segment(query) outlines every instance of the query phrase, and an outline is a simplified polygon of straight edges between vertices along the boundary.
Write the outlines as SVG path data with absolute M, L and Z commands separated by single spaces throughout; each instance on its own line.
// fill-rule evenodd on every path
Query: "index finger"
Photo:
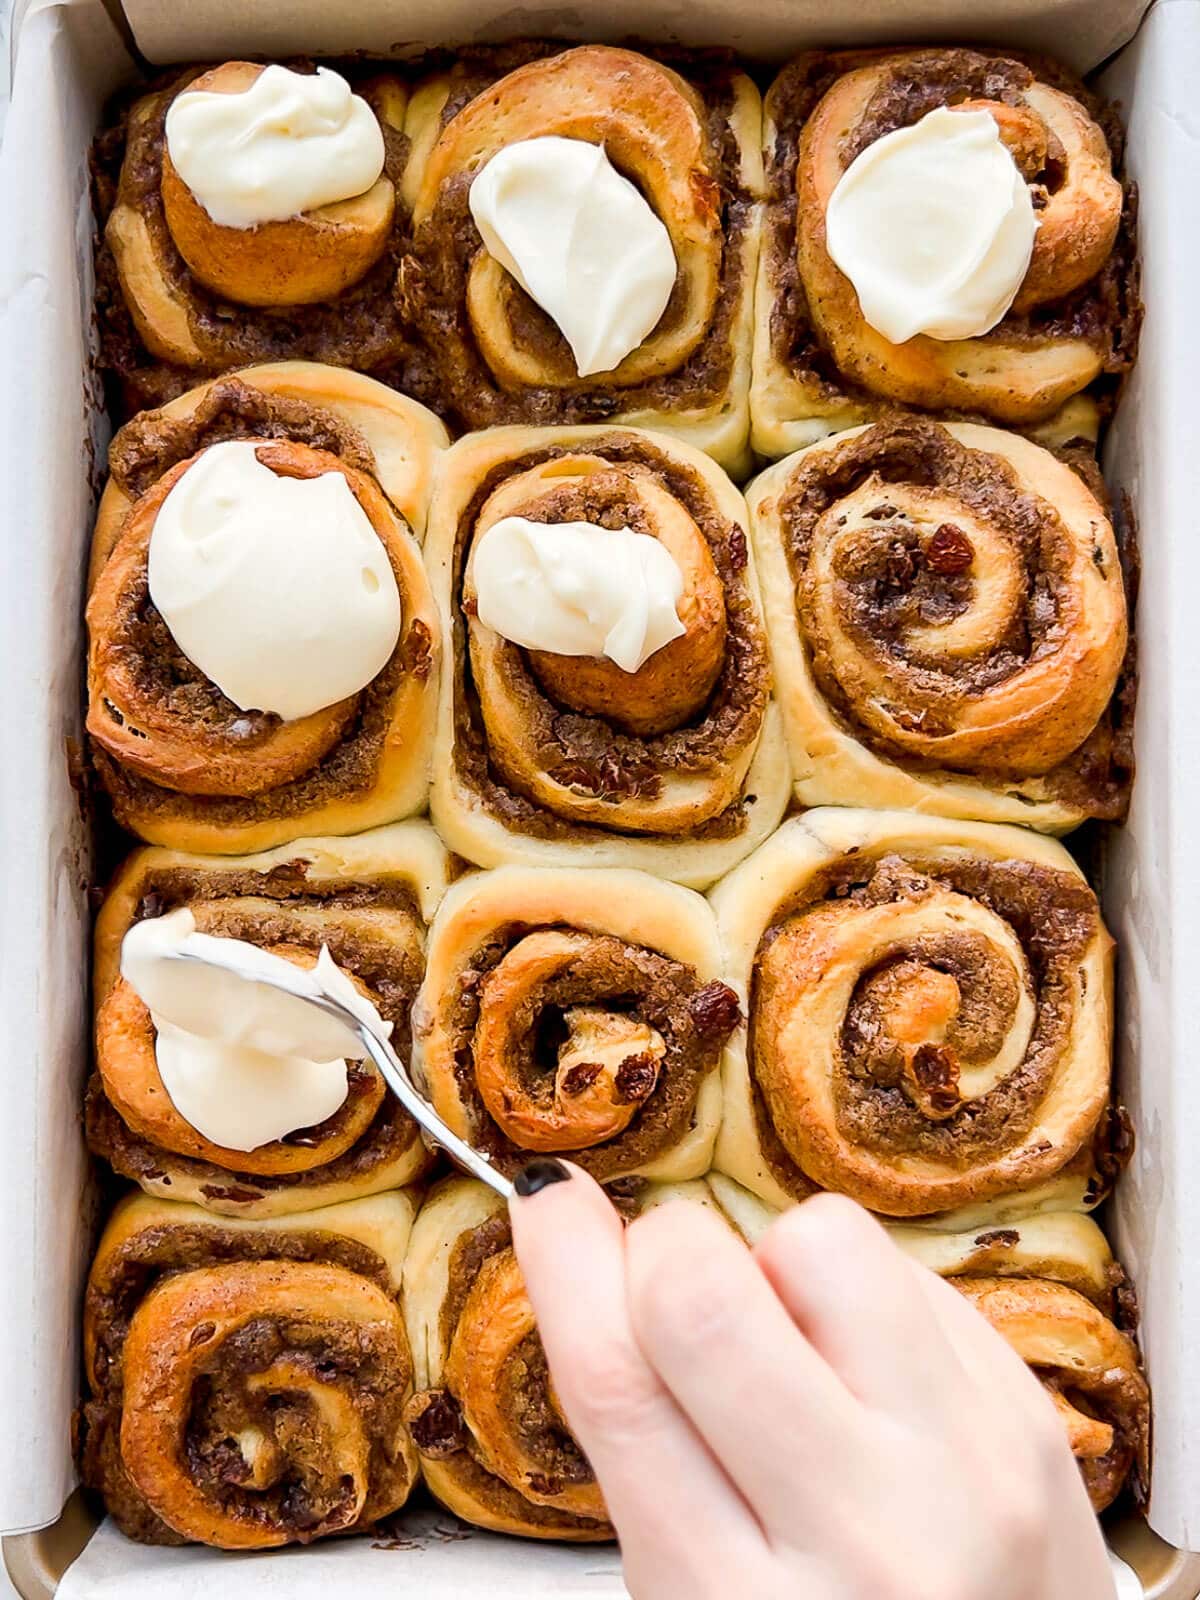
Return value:
M 559 1402 L 598 1479 L 628 1565 L 634 1562 L 645 1578 L 647 1562 L 671 1574 L 676 1585 L 697 1566 L 696 1526 L 708 1529 L 706 1572 L 696 1573 L 690 1593 L 707 1593 L 713 1579 L 711 1551 L 718 1549 L 732 1561 L 762 1542 L 754 1516 L 640 1352 L 633 1333 L 627 1289 L 623 1222 L 601 1188 L 580 1169 L 556 1162 L 570 1175 L 510 1204 L 514 1245 L 537 1321 Z

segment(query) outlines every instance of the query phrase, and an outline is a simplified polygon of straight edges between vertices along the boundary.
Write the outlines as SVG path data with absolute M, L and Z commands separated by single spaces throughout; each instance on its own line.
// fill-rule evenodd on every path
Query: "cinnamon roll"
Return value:
M 402 183 L 413 234 L 400 270 L 400 300 L 421 350 L 406 374 L 406 387 L 468 430 L 517 423 L 572 424 L 611 419 L 670 430 L 731 466 L 746 456 L 753 282 L 759 235 L 761 101 L 749 77 L 725 63 L 687 57 L 676 68 L 628 49 L 589 44 L 568 50 L 546 43 L 470 52 L 414 90 L 405 124 L 412 151 Z
M 1008 1202 L 1047 1208 L 1078 1203 L 1081 1173 L 1101 1137 L 1109 1093 L 1112 1026 L 1111 941 L 1083 874 L 1060 844 L 1016 828 L 946 822 L 902 813 L 829 808 L 792 820 L 711 894 L 730 982 L 747 1012 L 749 1022 L 730 1039 L 724 1058 L 725 1107 L 714 1165 L 777 1207 L 820 1188 L 843 1192 L 881 1214 L 912 1219 Z
M 1121 1325 L 1131 1308 L 1123 1274 L 1097 1225 L 1085 1216 L 1068 1214 L 1043 1216 L 976 1234 L 943 1234 L 929 1229 L 895 1227 L 889 1231 L 903 1250 L 954 1284 L 1036 1372 L 1060 1415 L 1095 1511 L 1105 1510 L 1129 1481 L 1140 1496 L 1149 1483 L 1150 1394 L 1135 1341 Z
M 771 832 L 787 804 L 787 762 L 775 709 L 742 497 L 719 468 L 700 452 L 657 433 L 595 427 L 571 429 L 496 429 L 462 439 L 441 459 L 425 553 L 452 653 L 442 684 L 430 812 L 451 849 L 486 867 L 508 861 L 640 867 L 697 887 L 712 882 Z
M 1036 1371 L 1061 1416 L 1094 1508 L 1099 1512 L 1109 1506 L 1128 1480 L 1139 1495 L 1148 1483 L 1149 1393 L 1134 1340 L 1121 1324 L 1137 1319 L 1126 1282 L 1099 1227 L 1091 1218 L 1071 1211 L 1012 1218 L 1007 1225 L 947 1232 L 935 1227 L 891 1224 L 887 1230 L 897 1245 L 922 1265 L 953 1282 Z M 780 1212 L 723 1174 L 713 1172 L 707 1181 L 725 1218 L 747 1243 L 755 1245 Z
M 248 857 L 212 858 L 153 848 L 139 850 L 124 864 L 98 916 L 95 937 L 96 1062 L 87 1093 L 86 1129 L 92 1150 L 151 1195 L 192 1202 L 214 1212 L 243 1217 L 271 1217 L 367 1195 L 411 1182 L 431 1165 L 418 1131 L 369 1061 L 337 1062 L 325 1073 L 208 1053 L 182 1054 L 178 1038 L 168 1028 L 164 1062 L 161 1021 L 122 970 L 122 946 L 131 929 L 185 907 L 202 933 L 244 941 L 309 968 L 323 949 L 392 1029 L 391 1040 L 402 1060 L 411 1058 L 410 1010 L 423 974 L 425 930 L 448 880 L 446 854 L 428 824 L 410 821 L 348 838 L 309 840 Z
M 213 1217 L 197 1207 L 138 1196 L 121 1201 L 106 1227 L 89 1275 L 84 1312 L 85 1359 L 91 1396 L 82 1412 L 82 1473 L 126 1535 L 143 1543 L 177 1545 L 195 1541 L 225 1549 L 264 1549 L 370 1527 L 405 1504 L 417 1475 L 416 1454 L 401 1417 L 412 1390 L 413 1364 L 398 1295 L 414 1209 L 408 1194 L 397 1191 L 265 1223 Z
M 956 1276 L 953 1283 L 1038 1375 L 1060 1416 L 1095 1511 L 1109 1506 L 1133 1473 L 1135 1487 L 1148 1483 L 1150 1396 L 1135 1344 L 1093 1302 L 1071 1287 L 1039 1277 Z
M 1049 1212 L 1013 1219 L 1008 1227 L 946 1231 L 936 1227 L 890 1224 L 887 1231 L 897 1245 L 921 1264 L 944 1278 L 1049 1279 L 1082 1295 L 1111 1317 L 1127 1297 L 1124 1274 L 1114 1260 L 1108 1241 L 1093 1218 L 1076 1212 Z
M 976 416 L 1060 438 L 1095 437 L 1100 409 L 1134 359 L 1139 318 L 1132 195 L 1119 181 L 1123 137 L 1116 117 L 1068 74 L 1050 62 L 1023 62 L 991 51 L 942 49 L 806 53 L 789 64 L 772 85 L 765 102 L 766 206 L 757 293 L 752 412 L 754 447 L 775 457 L 876 415 L 891 402 Z
M 1122 567 L 1097 474 L 1092 485 L 1056 456 L 1021 436 L 983 427 L 897 414 L 810 446 L 767 469 L 746 491 L 779 699 L 801 803 L 894 807 L 1063 832 L 1089 817 L 1120 819 L 1129 800 L 1133 691 Z
M 210 68 L 189 67 L 135 102 L 97 142 L 94 165 L 103 241 L 97 263 L 104 365 L 113 373 L 131 409 L 161 402 L 202 376 L 256 362 L 301 357 L 389 377 L 398 374 L 408 343 L 393 293 L 405 220 L 399 194 L 408 146 L 403 130 L 408 90 L 395 74 L 351 64 L 297 69 L 232 60 Z
M 417 540 L 423 528 L 434 460 L 447 435 L 432 414 L 367 377 L 309 363 L 286 362 L 220 378 L 130 422 L 115 435 L 93 543 L 88 608 L 88 728 L 95 768 L 120 824 L 153 843 L 220 854 L 261 849 L 310 833 L 355 831 L 403 817 L 425 806 L 436 703 L 440 631 Z
M 448 892 L 431 927 L 425 979 L 413 1010 L 415 1077 L 451 1128 L 510 1174 L 534 1152 L 563 1152 L 601 1181 L 636 1175 L 672 1181 L 700 1176 L 709 1166 L 720 1112 L 720 1049 L 739 1017 L 736 997 L 722 981 L 720 957 L 709 908 L 694 892 L 632 871 L 509 866 L 460 879 Z
M 504 1203 L 482 1183 L 456 1177 L 437 1186 L 419 1212 L 404 1268 L 404 1307 L 416 1371 L 416 1388 L 406 1413 L 426 1484 L 440 1502 L 462 1519 L 490 1530 L 536 1538 L 591 1542 L 615 1538 L 599 1487 L 560 1409 L 515 1255 Z M 702 1183 L 633 1185 L 616 1200 L 627 1219 L 672 1199 L 711 1207 L 712 1198 Z

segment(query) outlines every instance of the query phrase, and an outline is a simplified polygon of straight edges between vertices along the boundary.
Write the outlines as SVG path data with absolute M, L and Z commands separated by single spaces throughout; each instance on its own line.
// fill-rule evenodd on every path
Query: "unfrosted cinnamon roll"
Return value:
M 672 430 L 731 466 L 746 455 L 752 297 L 759 228 L 761 102 L 751 79 L 724 63 L 684 60 L 677 70 L 632 50 L 589 44 L 563 51 L 548 43 L 471 53 L 416 88 L 405 126 L 413 148 L 402 185 L 413 234 L 400 273 L 402 305 L 424 349 L 405 377 L 409 389 L 468 429 L 515 423 L 578 423 L 612 418 Z
M 435 1187 L 418 1214 L 404 1268 L 404 1308 L 416 1371 L 416 1390 L 406 1412 L 425 1482 L 440 1502 L 462 1519 L 497 1532 L 590 1543 L 614 1538 L 600 1489 L 560 1409 L 515 1255 L 504 1203 L 482 1183 L 455 1177 Z M 702 1183 L 632 1185 L 616 1202 L 628 1220 L 668 1200 L 711 1206 L 711 1196 Z
M 1038 1375 L 1061 1418 L 1094 1509 L 1100 1512 L 1112 1503 L 1132 1473 L 1143 1488 L 1148 1479 L 1150 1396 L 1135 1344 L 1093 1303 L 1071 1287 L 1038 1277 L 1014 1278 L 964 1275 L 953 1279 L 956 1286 Z
M 301 357 L 393 377 L 408 345 L 393 294 L 404 216 L 398 195 L 408 147 L 403 128 L 408 92 L 395 74 L 353 66 L 287 68 L 232 60 L 212 68 L 190 67 L 135 103 L 97 143 L 98 207 L 105 234 L 98 261 L 102 316 L 102 358 L 122 386 L 131 408 L 160 402 L 202 376 L 259 361 Z
M 639 867 L 699 887 L 711 882 L 771 831 L 787 803 L 787 762 L 770 688 L 766 643 L 747 543 L 745 504 L 724 473 L 700 452 L 657 433 L 594 427 L 573 429 L 495 429 L 460 440 L 440 463 L 425 552 L 453 656 L 442 685 L 431 812 L 450 848 L 484 866 L 509 861 Z
M 1091 890 L 1070 856 L 1057 843 L 1015 828 L 949 822 L 902 813 L 828 808 L 791 821 L 712 893 L 729 981 L 747 1010 L 748 1024 L 729 1041 L 724 1062 L 725 1107 L 714 1165 L 776 1206 L 820 1188 L 844 1192 L 884 1216 L 919 1217 L 1021 1197 L 1045 1207 L 1060 1189 L 1075 1191 L 1108 1104 L 1112 1024 L 1111 943 Z
M 891 806 L 1063 832 L 1090 816 L 1117 819 L 1125 813 L 1131 774 L 1132 669 L 1128 671 L 1126 601 L 1121 563 L 1097 476 L 1094 487 L 1053 454 L 1016 434 L 900 413 L 813 445 L 768 468 L 748 489 L 747 498 L 780 705 L 801 803 Z
M 505 1172 L 515 1172 L 533 1152 L 563 1152 L 602 1181 L 635 1175 L 672 1180 L 698 1177 L 710 1163 L 720 1109 L 720 1048 L 739 1017 L 735 996 L 721 980 L 721 964 L 709 907 L 694 892 L 633 871 L 509 866 L 461 878 L 448 893 L 431 928 L 425 979 L 413 1011 L 415 1076 L 447 1123 Z
M 137 1197 L 121 1201 L 105 1229 L 89 1276 L 84 1313 L 85 1358 L 91 1395 L 82 1413 L 82 1474 L 128 1537 L 151 1544 L 203 1543 L 226 1549 L 263 1549 L 369 1527 L 403 1506 L 417 1477 L 417 1456 L 401 1418 L 414 1380 L 412 1358 L 398 1300 L 414 1208 L 407 1193 L 395 1191 L 266 1223 L 218 1218 L 192 1206 Z
M 367 377 L 309 363 L 287 362 L 222 377 L 132 421 L 116 434 L 93 542 L 88 609 L 89 730 L 94 763 L 119 823 L 156 844 L 221 853 L 263 848 L 307 833 L 352 831 L 403 817 L 424 806 L 435 714 L 440 631 L 419 548 L 435 457 L 447 436 L 432 414 Z
M 765 99 L 767 201 L 757 295 L 752 411 L 754 448 L 776 456 L 876 415 L 889 402 L 981 416 L 1006 425 L 1043 429 L 1060 439 L 1097 432 L 1097 404 L 1134 359 L 1139 313 L 1134 262 L 1132 199 L 1119 182 L 1121 132 L 1115 117 L 1065 72 L 1047 61 L 1029 65 L 994 52 L 946 49 L 806 53 L 784 68 Z
M 403 1061 L 411 1058 L 410 1009 L 423 975 L 425 929 L 447 883 L 446 853 L 428 825 L 410 821 L 348 838 L 303 841 L 255 856 L 217 859 L 152 848 L 138 851 L 123 866 L 98 916 L 95 939 L 96 1064 L 87 1095 L 87 1130 L 91 1149 L 149 1193 L 241 1217 L 270 1217 L 371 1194 L 414 1181 L 431 1163 L 418 1131 L 369 1061 L 346 1061 L 330 1096 L 323 1083 L 283 1070 L 258 1090 L 253 1068 L 212 1056 L 204 1062 L 212 1087 L 196 1082 L 184 1056 L 161 1061 L 155 1016 L 120 968 L 124 936 L 142 921 L 187 908 L 199 931 L 252 944 L 308 968 L 323 948 L 392 1029 L 391 1041 Z M 254 1132 L 263 1116 L 272 1126 Z
M 1035 1370 L 1059 1412 L 1095 1510 L 1105 1510 L 1128 1480 L 1140 1496 L 1147 1486 L 1150 1401 L 1136 1346 L 1125 1325 L 1137 1320 L 1126 1281 L 1099 1227 L 1091 1218 L 1074 1212 L 1050 1212 L 1009 1218 L 1007 1224 L 947 1232 L 940 1227 L 889 1225 L 889 1235 L 909 1256 L 950 1281 L 983 1313 Z M 755 1245 L 780 1212 L 723 1174 L 714 1171 L 706 1180 L 725 1218 L 747 1243 Z
M 1075 1211 L 1047 1211 L 1011 1219 L 1006 1226 L 965 1228 L 946 1232 L 940 1227 L 889 1224 L 888 1233 L 905 1253 L 942 1277 L 953 1279 L 1049 1279 L 1090 1301 L 1110 1318 L 1118 1311 L 1118 1297 L 1126 1298 L 1124 1274 L 1114 1259 L 1106 1237 L 1092 1217 Z

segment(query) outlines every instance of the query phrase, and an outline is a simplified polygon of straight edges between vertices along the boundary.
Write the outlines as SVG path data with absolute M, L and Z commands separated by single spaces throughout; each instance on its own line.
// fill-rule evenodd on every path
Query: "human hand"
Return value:
M 511 1205 L 514 1241 L 563 1412 L 592 1464 L 620 1539 L 626 1583 L 634 1600 L 775 1600 L 1112 1600 L 1114 1590 L 1102 1538 L 1055 1410 L 1019 1357 L 954 1289 L 901 1254 L 871 1217 L 848 1199 L 823 1194 L 782 1215 L 752 1251 L 711 1211 L 675 1202 L 658 1207 L 625 1227 L 600 1188 L 576 1167 L 537 1161 L 525 1170 L 547 1181 Z

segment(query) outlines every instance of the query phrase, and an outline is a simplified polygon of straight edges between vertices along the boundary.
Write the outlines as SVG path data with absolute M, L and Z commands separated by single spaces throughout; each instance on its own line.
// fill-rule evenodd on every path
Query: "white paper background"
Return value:
M 1191 0 L 1160 0 L 1136 40 L 1102 82 L 1106 92 L 1125 105 L 1129 132 L 1128 168 L 1140 187 L 1143 295 L 1147 310 L 1138 363 L 1106 444 L 1105 465 L 1110 486 L 1127 492 L 1136 508 L 1143 570 L 1137 623 L 1140 681 L 1136 734 L 1138 774 L 1128 826 L 1110 831 L 1104 877 L 1105 909 L 1118 947 L 1118 1088 L 1132 1115 L 1137 1141 L 1133 1163 L 1119 1184 L 1111 1218 L 1114 1245 L 1137 1287 L 1143 1313 L 1141 1337 L 1155 1404 L 1153 1525 L 1177 1547 L 1200 1549 L 1200 1158 L 1200 1063 L 1194 1009 L 1200 973 L 1200 897 L 1192 825 L 1200 803 L 1200 454 L 1194 374 L 1198 328 L 1195 304 L 1200 235 L 1200 7 Z

